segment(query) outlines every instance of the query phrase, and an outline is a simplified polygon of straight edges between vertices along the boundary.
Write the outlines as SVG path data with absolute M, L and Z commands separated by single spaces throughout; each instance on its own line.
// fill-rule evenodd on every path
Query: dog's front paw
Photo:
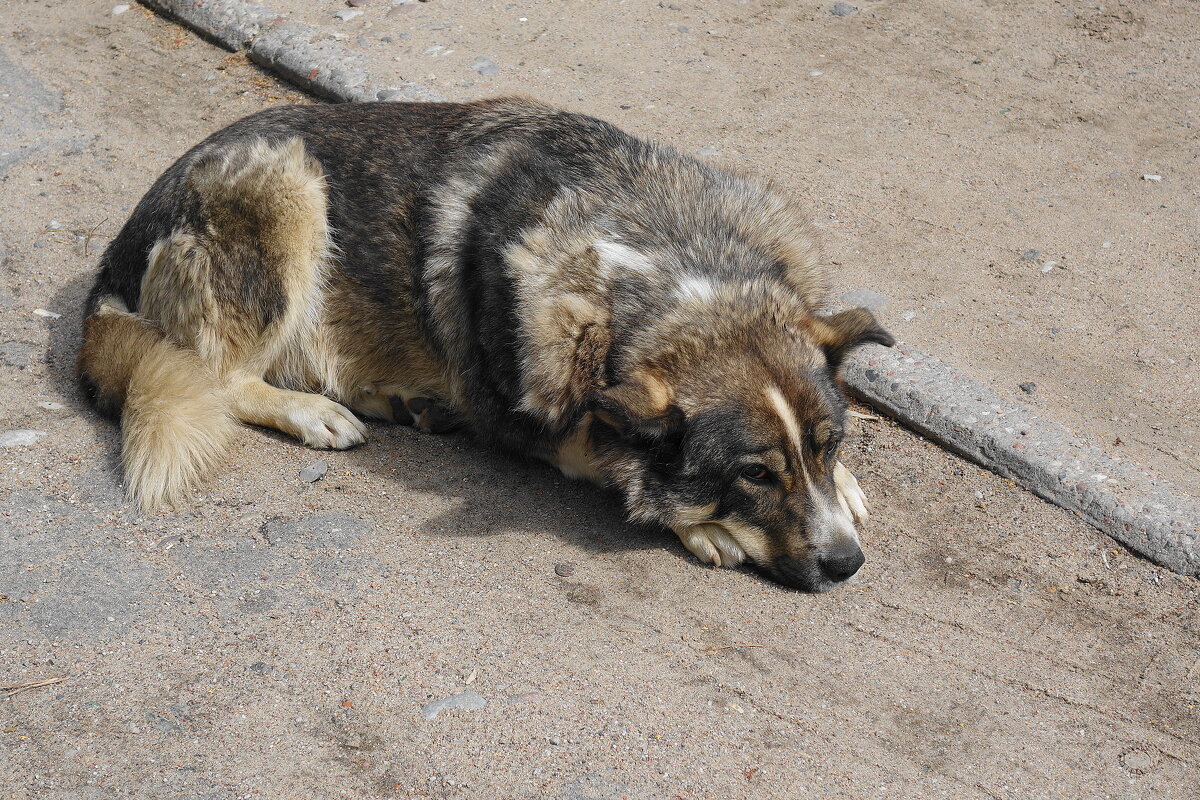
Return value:
M 719 524 L 703 523 L 674 530 L 685 547 L 698 557 L 703 562 L 718 567 L 732 567 L 741 564 L 746 558 L 745 552 L 733 537 Z
M 856 523 L 864 523 L 870 518 L 865 496 L 855 476 L 840 462 L 835 462 L 833 476 L 839 502 L 844 510 L 851 515 Z

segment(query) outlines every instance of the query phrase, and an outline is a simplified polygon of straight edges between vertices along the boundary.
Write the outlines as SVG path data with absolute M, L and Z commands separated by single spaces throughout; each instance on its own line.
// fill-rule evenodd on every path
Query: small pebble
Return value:
M 821 70 L 814 70 L 809 73 L 809 77 L 818 77 L 824 74 Z
M 466 691 L 440 700 L 433 701 L 422 707 L 420 714 L 425 720 L 432 720 L 444 711 L 455 709 L 470 711 L 480 710 L 486 706 L 487 700 L 473 691 Z
M 39 408 L 51 411 L 60 410 L 64 409 L 64 405 L 53 401 L 46 401 L 37 403 Z
M 560 577 L 570 577 L 574 574 L 576 569 L 574 564 L 570 563 L 559 563 L 554 566 L 554 573 Z
M 1042 255 L 1041 251 L 1036 249 L 1031 248 L 1023 251 L 1021 255 L 1021 259 L 1027 261 L 1037 261 L 1041 259 Z
M 35 308 L 32 313 L 35 315 L 51 319 L 58 319 L 62 317 L 62 314 L 44 309 L 40 308 Z
M 122 14 L 128 11 L 130 7 L 128 4 L 121 4 L 113 7 L 111 12 L 114 16 Z
M 538 691 L 531 691 L 518 694 L 512 695 L 505 699 L 511 704 L 520 704 L 536 702 L 542 698 L 542 694 Z
M 917 313 L 910 311 L 906 311 L 901 314 L 901 318 L 905 321 L 912 321 L 915 317 Z
M 358 9 L 345 9 L 334 12 L 333 16 L 343 21 L 350 21 L 363 14 L 364 12 Z
M 857 289 L 842 294 L 837 300 L 846 307 L 862 307 L 872 311 L 882 311 L 888 306 L 888 299 L 882 295 L 868 289 Z
M 1139 774 L 1143 774 L 1151 769 L 1156 765 L 1156 761 L 1150 753 L 1144 750 L 1136 749 L 1123 754 L 1120 759 L 1123 766 L 1132 773 Z
M 1041 273 L 1049 273 L 1057 266 L 1058 262 L 1052 260 L 1044 263 L 1041 268 Z
M 301 479 L 308 483 L 314 483 L 326 474 L 328 467 L 327 463 L 323 458 L 300 470 L 298 474 Z
M 984 498 L 984 494 L 980 491 L 976 490 L 974 493 L 975 498 L 978 500 L 983 500 Z
M 471 68 L 482 76 L 487 77 L 495 75 L 500 71 L 500 67 L 490 59 L 485 57 L 475 57 L 471 63 Z
M 1035 382 L 1026 382 L 1019 385 L 1020 390 L 1027 394 L 1032 395 L 1036 391 L 1037 385 Z
M 846 2 L 839 0 L 830 7 L 829 13 L 836 16 L 848 16 L 859 11 L 858 7 Z
M 34 445 L 47 434 L 43 431 L 21 429 L 23 430 L 12 430 L 0 434 L 0 447 L 21 447 Z
M 1162 176 L 1155 174 L 1143 174 L 1141 178 L 1145 181 L 1156 182 L 1162 182 Z

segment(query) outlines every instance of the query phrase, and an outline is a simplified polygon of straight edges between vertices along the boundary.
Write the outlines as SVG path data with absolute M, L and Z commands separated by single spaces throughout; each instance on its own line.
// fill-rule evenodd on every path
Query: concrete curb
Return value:
M 862 399 L 951 450 L 1019 484 L 1052 503 L 1072 511 L 1098 529 L 1159 564 L 1182 574 L 1200 575 L 1200 503 L 1132 465 L 1075 438 L 1065 427 L 1040 419 L 1029 408 L 1003 398 L 947 364 L 904 346 L 891 350 L 870 345 L 849 358 L 844 371 L 848 386 Z M 239 0 L 140 0 L 143 4 L 231 50 L 247 50 L 252 60 L 305 90 L 334 101 L 404 100 L 433 101 L 442 99 L 418 83 L 388 86 L 374 82 L 360 57 L 311 26 L 288 22 L 285 16 L 261 4 Z
M 348 50 L 316 28 L 288 21 L 284 15 L 266 6 L 242 0 L 139 0 L 147 7 L 196 31 L 203 37 L 231 51 L 245 50 L 255 63 L 278 74 L 286 80 L 315 95 L 338 102 L 391 101 L 438 101 L 444 99 L 421 84 L 406 81 L 400 85 L 384 85 L 372 80 L 360 56 Z
M 873 345 L 863 348 L 847 360 L 844 371 L 846 383 L 857 396 L 942 445 L 1000 475 L 1009 478 L 1043 498 L 1078 515 L 1093 526 L 1164 567 L 1186 574 L 1200 575 L 1200 503 L 1134 466 L 1074 437 L 1064 426 L 1043 420 L 1024 405 L 1003 398 L 951 366 L 906 346 L 890 349 Z

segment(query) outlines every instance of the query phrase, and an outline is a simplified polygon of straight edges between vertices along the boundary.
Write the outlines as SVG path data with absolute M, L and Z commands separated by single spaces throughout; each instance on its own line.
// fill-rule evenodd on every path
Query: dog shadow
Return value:
M 81 337 L 83 307 L 94 279 L 93 274 L 84 274 L 75 277 L 58 289 L 54 296 L 52 308 L 62 316 L 50 327 L 49 336 L 44 362 L 47 366 L 47 378 L 51 387 L 72 411 L 83 412 L 91 408 L 79 387 L 75 374 L 75 363 Z
M 688 555 L 672 534 L 664 528 L 627 522 L 618 493 L 569 479 L 547 464 L 486 448 L 464 433 L 429 435 L 404 426 L 368 420 L 369 439 L 366 445 L 343 453 L 346 459 L 388 483 L 389 494 L 402 498 L 435 495 L 447 509 L 423 518 L 414 529 L 428 537 L 483 537 L 516 531 L 534 536 L 550 534 L 591 553 L 599 553 L 674 548 L 682 558 Z M 63 316 L 51 327 L 45 359 L 49 387 L 81 422 L 95 431 L 97 443 L 111 441 L 115 435 L 114 422 L 102 418 L 87 400 L 76 378 L 75 362 L 81 338 L 83 307 L 95 276 L 86 273 L 70 280 L 55 293 L 53 308 Z M 97 445 L 103 453 L 96 462 L 114 481 L 112 497 L 121 474 L 120 447 Z M 245 434 L 289 443 L 291 439 L 277 431 L 247 427 Z
M 687 553 L 670 531 L 657 526 L 635 524 L 626 520 L 621 497 L 617 492 L 567 478 L 547 463 L 483 447 L 467 433 L 431 435 L 400 425 L 370 422 L 369 444 L 346 453 L 349 458 L 393 484 L 398 495 L 436 495 L 447 508 L 423 519 L 415 530 L 429 537 L 467 538 L 492 536 L 514 532 L 536 537 L 547 533 L 593 554 L 660 549 L 665 546 L 676 548 L 681 557 Z
M 71 412 L 70 416 L 93 430 L 96 442 L 118 441 L 115 425 L 98 414 L 83 392 L 76 374 L 76 361 L 81 339 L 84 304 L 96 276 L 90 272 L 75 276 L 55 292 L 52 308 L 62 316 L 51 325 L 44 360 L 47 368 L 46 381 L 51 392 Z M 96 467 L 112 477 L 114 483 L 119 482 L 122 469 L 119 444 L 115 447 L 97 445 L 102 452 L 94 461 Z M 121 494 L 114 485 L 113 491 L 102 493 L 117 498 Z M 102 487 L 90 487 L 98 490 Z

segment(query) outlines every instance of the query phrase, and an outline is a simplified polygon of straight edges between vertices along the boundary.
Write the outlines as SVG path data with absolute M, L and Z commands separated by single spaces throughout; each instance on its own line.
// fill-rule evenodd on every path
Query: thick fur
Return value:
M 235 428 L 224 393 L 208 366 L 194 352 L 176 346 L 157 328 L 143 319 L 107 304 L 86 322 L 84 341 L 79 360 L 100 409 L 119 416 L 124 433 L 122 453 L 124 472 L 132 499 L 146 509 L 177 500 L 182 487 L 193 485 L 221 461 Z
M 487 443 L 546 459 L 570 475 L 617 487 L 633 517 L 667 525 L 702 559 L 722 566 L 748 561 L 789 584 L 820 590 L 850 575 L 862 561 L 851 517 L 866 515 L 858 484 L 834 459 L 846 408 L 833 376 L 844 353 L 865 341 L 892 341 L 862 309 L 823 318 L 824 281 L 812 235 L 792 203 L 763 183 L 712 168 L 670 148 L 632 138 L 606 123 L 520 99 L 467 104 L 359 104 L 273 109 L 242 120 L 198 145 L 158 179 L 106 252 L 90 302 L 79 371 L 103 407 L 125 407 L 126 475 L 131 494 L 145 505 L 177 501 L 213 463 L 226 438 L 229 418 L 280 429 L 313 446 L 342 448 L 364 441 L 365 429 L 354 414 L 440 430 L 464 424 Z M 155 352 L 161 367 L 131 366 L 135 352 Z M 162 425 L 179 408 L 170 434 Z

